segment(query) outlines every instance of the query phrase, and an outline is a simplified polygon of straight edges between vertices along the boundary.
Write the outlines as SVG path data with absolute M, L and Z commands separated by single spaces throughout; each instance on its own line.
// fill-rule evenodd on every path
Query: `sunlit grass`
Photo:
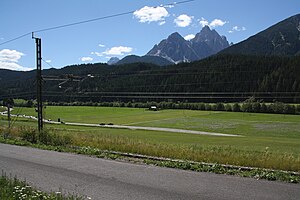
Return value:
M 50 115 L 52 119 L 59 117 L 68 122 L 83 122 L 87 123 L 112 122 L 115 124 L 126 124 L 135 123 L 134 126 L 150 126 L 176 128 L 243 135 L 244 137 L 221 137 L 152 131 L 82 127 L 59 125 L 52 125 L 46 124 L 46 127 L 53 129 L 60 135 L 69 135 L 72 139 L 72 145 L 81 146 L 89 146 L 105 150 L 111 150 L 180 159 L 187 160 L 210 162 L 214 162 L 222 164 L 228 164 L 276 169 L 300 171 L 300 116 L 296 115 L 262 114 L 202 111 L 180 110 L 166 110 L 158 112 L 145 111 L 145 109 L 123 108 L 79 107 L 46 107 L 46 116 Z M 13 127 L 36 127 L 36 122 L 26 119 L 18 118 Z M 21 113 L 26 115 L 35 114 L 33 109 L 24 108 Z M 0 120 L 0 126 L 5 127 L 7 122 L 3 116 Z

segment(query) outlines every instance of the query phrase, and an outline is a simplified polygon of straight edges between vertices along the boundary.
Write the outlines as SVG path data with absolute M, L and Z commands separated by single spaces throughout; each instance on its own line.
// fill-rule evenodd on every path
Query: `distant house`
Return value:
M 148 109 L 152 111 L 157 111 L 158 110 L 156 106 L 152 106 Z

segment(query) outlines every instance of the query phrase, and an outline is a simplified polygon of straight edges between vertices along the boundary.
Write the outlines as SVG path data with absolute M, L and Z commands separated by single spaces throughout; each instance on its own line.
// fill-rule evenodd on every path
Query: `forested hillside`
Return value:
M 270 57 L 254 56 L 232 55 L 217 55 L 197 62 L 161 67 L 150 64 L 140 63 L 116 66 L 109 66 L 105 64 L 93 64 L 70 66 L 60 69 L 43 70 L 43 76 L 53 76 L 69 79 L 61 85 L 61 80 L 44 82 L 44 99 L 54 101 L 73 101 L 78 100 L 82 101 L 121 100 L 128 101 L 133 99 L 156 100 L 165 100 L 167 99 L 195 101 L 209 100 L 210 97 L 213 101 L 228 101 L 229 97 L 233 97 L 230 101 L 242 99 L 251 96 L 268 101 L 276 100 L 294 102 L 299 102 L 300 90 L 300 56 L 288 57 Z M 16 77 L 16 72 L 11 72 L 12 76 L 7 72 L 6 79 L 0 79 L 1 96 L 6 95 L 20 95 L 26 98 L 34 98 L 34 94 L 21 94 L 25 92 L 34 92 L 34 72 L 17 72 L 20 73 L 26 73 L 20 79 Z

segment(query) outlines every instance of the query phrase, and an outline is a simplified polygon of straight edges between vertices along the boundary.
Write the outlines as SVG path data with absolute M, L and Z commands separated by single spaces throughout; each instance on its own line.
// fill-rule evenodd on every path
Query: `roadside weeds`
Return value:
M 31 142 L 16 139 L 0 137 L 0 142 L 3 143 L 22 146 L 26 146 L 46 150 L 50 150 L 60 152 L 72 153 L 93 156 L 100 158 L 129 162 L 139 164 L 144 164 L 177 169 L 188 170 L 198 172 L 206 172 L 218 174 L 234 175 L 236 176 L 254 178 L 258 180 L 263 179 L 271 181 L 279 181 L 291 183 L 300 183 L 300 173 L 296 172 L 277 170 L 259 168 L 239 166 L 229 165 L 215 163 L 193 162 L 195 161 L 173 159 L 135 154 L 114 151 L 102 150 L 97 148 L 89 147 L 67 146 L 57 146 L 41 144 L 37 143 L 38 144 L 29 143 Z

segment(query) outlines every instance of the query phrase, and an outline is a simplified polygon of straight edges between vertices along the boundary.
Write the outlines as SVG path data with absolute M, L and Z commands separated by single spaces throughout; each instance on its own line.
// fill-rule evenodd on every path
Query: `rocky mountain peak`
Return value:
M 176 32 L 172 33 L 171 35 L 169 35 L 167 39 L 170 40 L 183 40 L 181 39 L 185 40 L 184 39 L 178 32 Z
M 187 42 L 177 31 L 168 36 L 168 38 L 163 40 L 157 45 L 156 45 L 145 55 L 154 56 L 159 56 L 164 58 L 174 63 L 185 62 L 189 62 L 201 59 L 216 53 L 221 50 L 229 46 L 229 44 L 225 36 L 220 36 L 215 30 L 211 30 L 209 26 L 204 26 L 200 32 L 196 34 L 195 38 Z

